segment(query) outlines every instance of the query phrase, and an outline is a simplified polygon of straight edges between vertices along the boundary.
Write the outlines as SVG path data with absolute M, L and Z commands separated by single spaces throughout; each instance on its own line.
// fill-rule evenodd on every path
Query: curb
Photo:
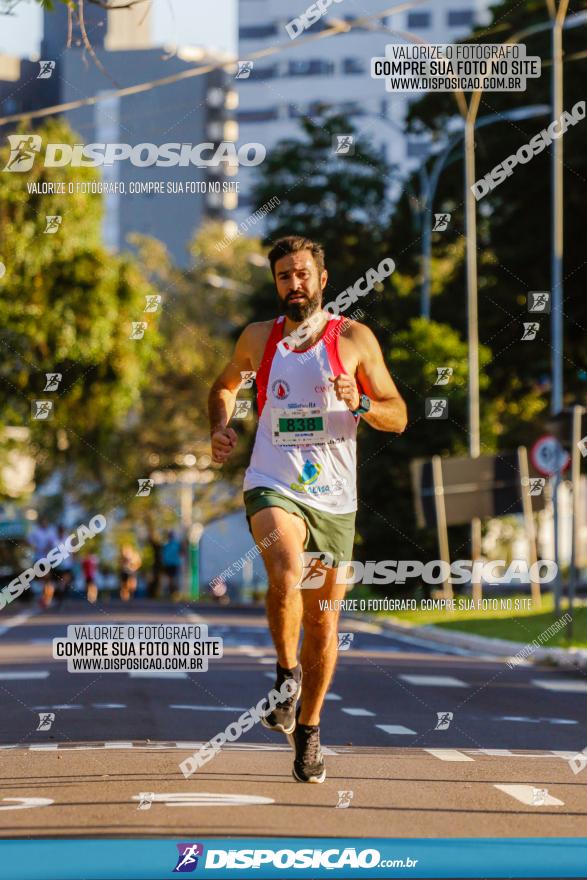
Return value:
M 437 644 L 442 644 L 465 648 L 487 654 L 501 657 L 505 660 L 515 657 L 526 645 L 522 643 L 490 638 L 456 631 L 448 631 L 433 625 L 418 626 L 405 622 L 391 622 L 372 615 L 348 615 L 380 625 L 386 629 L 399 634 L 410 634 Z M 562 668 L 587 670 L 587 648 L 548 648 L 538 647 L 524 659 L 516 661 L 515 666 L 544 663 Z

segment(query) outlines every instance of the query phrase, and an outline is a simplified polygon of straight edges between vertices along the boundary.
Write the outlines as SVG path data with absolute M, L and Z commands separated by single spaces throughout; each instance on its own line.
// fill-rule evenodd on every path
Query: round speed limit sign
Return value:
M 537 471 L 544 476 L 553 476 L 559 471 L 563 471 L 568 468 L 570 461 L 570 456 L 560 443 L 556 437 L 552 435 L 543 435 L 535 442 L 530 451 L 530 460 Z

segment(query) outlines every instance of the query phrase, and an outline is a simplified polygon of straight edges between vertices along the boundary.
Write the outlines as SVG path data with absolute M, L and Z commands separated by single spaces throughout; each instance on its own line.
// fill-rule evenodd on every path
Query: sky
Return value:
M 153 0 L 153 40 L 158 44 L 203 45 L 232 52 L 236 52 L 236 10 L 237 0 L 214 0 L 213 5 L 207 0 Z M 15 8 L 12 16 L 0 15 L 0 53 L 27 57 L 38 52 L 42 31 L 42 15 L 36 0 L 22 0 Z M 1 9 L 14 0 L 0 0 Z M 210 5 L 214 6 L 214 15 L 210 11 Z

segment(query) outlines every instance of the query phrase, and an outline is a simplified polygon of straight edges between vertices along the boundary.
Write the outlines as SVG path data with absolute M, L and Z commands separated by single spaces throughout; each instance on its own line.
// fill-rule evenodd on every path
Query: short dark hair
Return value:
M 287 236 L 278 240 L 273 246 L 268 255 L 272 273 L 275 279 L 275 265 L 278 260 L 287 255 L 295 253 L 302 250 L 309 250 L 320 274 L 324 269 L 324 250 L 321 244 L 303 236 Z

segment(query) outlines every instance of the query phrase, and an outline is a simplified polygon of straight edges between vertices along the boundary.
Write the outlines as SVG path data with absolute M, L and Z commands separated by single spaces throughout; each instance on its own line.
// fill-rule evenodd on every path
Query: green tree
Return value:
M 3 173 L 0 178 L 0 228 L 2 233 L 0 259 L 6 268 L 0 283 L 1 362 L 1 425 L 29 427 L 31 434 L 31 452 L 36 456 L 38 481 L 58 467 L 74 487 L 82 476 L 102 484 L 115 480 L 117 466 L 103 452 L 115 432 L 122 430 L 149 376 L 148 369 L 158 344 L 157 315 L 145 315 L 146 297 L 156 292 L 129 254 L 109 254 L 102 241 L 102 197 L 75 191 L 76 183 L 98 180 L 95 169 L 46 168 L 38 158 L 28 173 Z M 76 143 L 76 138 L 64 122 L 51 120 L 36 130 L 44 142 Z M 31 418 L 32 400 L 51 399 L 54 411 L 48 421 Z M 141 340 L 130 339 L 134 321 L 149 324 Z M 47 373 L 58 373 L 62 377 L 55 391 L 45 391 Z M 46 233 L 47 217 L 62 218 L 56 233 Z M 9 149 L 1 147 L 0 160 L 4 168 L 9 158 Z M 74 188 L 73 195 L 68 192 L 70 182 Z
M 384 256 L 391 256 L 386 238 L 389 207 L 386 197 L 391 171 L 388 165 L 360 134 L 348 118 L 324 105 L 315 117 L 300 120 L 300 138 L 282 140 L 274 147 L 261 167 L 259 179 L 253 193 L 253 203 L 256 209 L 277 196 L 280 204 L 267 216 L 266 246 L 285 234 L 305 235 L 324 244 L 329 278 L 325 294 L 327 300 L 336 298 L 337 294 L 353 283 L 371 266 L 376 266 Z M 272 282 L 256 296 L 256 319 L 268 319 L 276 314 L 278 305 L 274 288 Z M 354 150 L 349 153 L 335 153 L 333 143 L 336 135 L 351 134 L 355 137 Z
M 487 366 L 491 396 L 503 400 L 500 424 L 503 444 L 511 445 L 535 436 L 540 427 L 536 422 L 540 413 L 548 414 L 548 393 L 544 380 L 550 373 L 551 338 L 549 316 L 541 317 L 539 334 L 534 342 L 521 342 L 523 321 L 531 320 L 525 300 L 530 290 L 550 290 L 551 210 L 550 147 L 525 164 L 517 164 L 512 175 L 478 203 L 479 336 L 492 348 L 492 359 Z M 584 379 L 586 360 L 583 329 L 587 320 L 587 302 L 583 294 L 586 278 L 583 238 L 587 219 L 586 196 L 587 161 L 584 146 L 584 122 L 579 122 L 564 134 L 564 322 L 565 342 L 564 377 L 568 400 L 585 395 Z M 495 123 L 476 129 L 476 179 L 480 179 L 550 123 L 547 115 L 519 121 L 500 120 L 500 114 L 521 106 L 551 103 L 550 33 L 548 28 L 525 36 L 527 55 L 539 55 L 542 60 L 542 77 L 528 80 L 524 93 L 484 93 L 478 117 L 495 115 Z M 463 181 L 462 151 L 455 150 L 456 160 L 449 163 L 441 176 L 433 210 L 452 212 L 450 231 L 434 234 L 434 258 L 451 266 L 443 284 L 433 286 L 432 316 L 464 331 L 466 318 L 465 305 Z M 544 0 L 527 0 L 515 6 L 505 1 L 492 7 L 492 21 L 466 41 L 501 42 L 522 31 L 550 21 Z M 564 30 L 564 106 L 567 110 L 583 99 L 586 70 L 584 25 Z M 452 94 L 430 93 L 410 106 L 409 127 L 427 131 L 433 141 L 446 129 L 449 119 L 458 113 Z M 410 255 L 412 271 L 416 270 L 420 241 L 410 244 L 403 234 L 402 241 Z M 585 2 L 570 2 L 568 19 L 587 6 Z M 405 196 L 394 219 L 407 216 L 408 204 Z

